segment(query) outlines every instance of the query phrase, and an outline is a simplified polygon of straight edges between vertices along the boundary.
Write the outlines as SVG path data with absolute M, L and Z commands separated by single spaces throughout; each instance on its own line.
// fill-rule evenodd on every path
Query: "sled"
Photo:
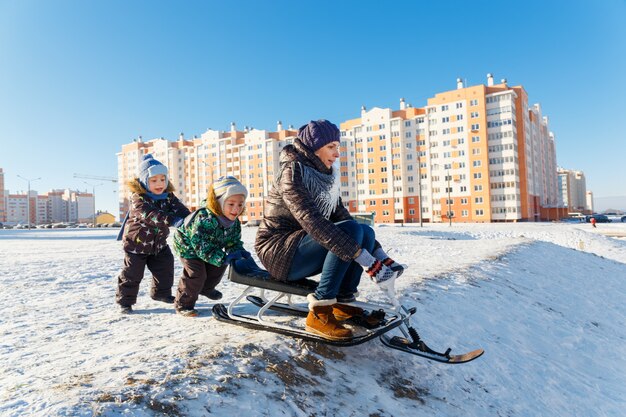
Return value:
M 416 313 L 416 308 L 406 308 L 397 302 L 393 289 L 387 292 L 392 301 L 391 305 L 357 301 L 346 304 L 362 308 L 365 312 L 383 317 L 378 325 L 372 327 L 357 323 L 343 322 L 353 331 L 353 337 L 339 340 L 331 340 L 304 330 L 301 321 L 295 326 L 288 322 L 281 322 L 267 312 L 278 312 L 278 316 L 305 317 L 308 313 L 308 306 L 306 302 L 295 303 L 293 297 L 305 297 L 316 290 L 318 282 L 308 278 L 290 282 L 279 281 L 271 277 L 267 271 L 256 266 L 247 266 L 242 270 L 233 262 L 229 268 L 228 278 L 232 282 L 246 286 L 240 295 L 227 305 L 221 303 L 215 304 L 212 310 L 214 317 L 218 320 L 252 329 L 268 331 L 305 340 L 337 346 L 353 346 L 378 338 L 387 347 L 439 362 L 454 364 L 468 362 L 477 358 L 485 352 L 481 348 L 464 354 L 450 355 L 451 349 L 441 352 L 437 352 L 426 345 L 420 338 L 417 332 L 410 324 L 410 318 Z M 390 335 L 396 328 L 402 335 Z M 239 310 L 253 310 L 253 313 L 244 314 Z

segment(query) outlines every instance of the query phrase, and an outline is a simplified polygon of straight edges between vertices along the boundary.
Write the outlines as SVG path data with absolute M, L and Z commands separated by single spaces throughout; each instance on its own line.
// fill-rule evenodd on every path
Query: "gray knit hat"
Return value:
M 224 209 L 224 204 L 228 198 L 234 195 L 243 195 L 245 200 L 247 198 L 248 192 L 245 186 L 238 180 L 232 176 L 225 176 L 217 179 L 213 184 L 213 190 L 222 210 Z
M 302 143 L 315 152 L 316 151 L 331 142 L 340 141 L 340 132 L 336 125 L 326 120 L 321 119 L 316 121 L 311 121 L 307 124 L 302 126 L 298 131 L 298 137 Z

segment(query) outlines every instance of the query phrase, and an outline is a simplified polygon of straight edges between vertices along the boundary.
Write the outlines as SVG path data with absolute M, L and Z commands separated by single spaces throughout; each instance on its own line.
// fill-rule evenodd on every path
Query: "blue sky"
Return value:
M 455 89 L 457 76 L 473 85 L 486 82 L 486 73 L 493 72 L 496 82 L 505 77 L 510 85 L 524 85 L 531 103 L 540 103 L 557 141 L 557 163 L 566 168 L 584 170 L 588 188 L 598 197 L 626 196 L 626 175 L 623 162 L 626 136 L 619 122 L 626 116 L 626 4 L 623 0 L 589 1 L 403 1 L 389 2 L 337 1 L 159 1 L 0 0 L 0 166 L 5 172 L 5 186 L 13 192 L 27 189 L 27 182 L 16 176 L 42 179 L 31 184 L 39 193 L 54 188 L 90 189 L 94 181 L 73 178 L 74 173 L 116 177 L 116 152 L 139 135 L 146 140 L 161 136 L 174 141 L 181 131 L 188 137 L 201 134 L 208 128 L 227 130 L 232 120 L 242 129 L 245 125 L 275 131 L 277 119 L 297 127 L 311 119 L 325 118 L 338 122 L 360 116 L 360 105 L 397 108 L 401 96 L 415 106 L 423 106 L 435 93 Z M 117 213 L 116 185 L 107 182 L 96 188 L 97 208 Z

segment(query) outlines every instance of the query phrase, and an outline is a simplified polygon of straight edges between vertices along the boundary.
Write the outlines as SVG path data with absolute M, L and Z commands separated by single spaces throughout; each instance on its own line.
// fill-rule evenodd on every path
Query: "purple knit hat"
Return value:
M 326 120 L 321 119 L 316 121 L 311 121 L 307 124 L 299 128 L 298 133 L 298 137 L 302 142 L 305 145 L 315 152 L 317 150 L 331 142 L 340 141 L 340 132 L 336 125 Z

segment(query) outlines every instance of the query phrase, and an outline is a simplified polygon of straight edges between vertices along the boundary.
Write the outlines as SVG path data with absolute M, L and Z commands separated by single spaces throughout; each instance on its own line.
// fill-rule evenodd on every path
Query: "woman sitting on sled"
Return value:
M 390 286 L 403 271 L 403 267 L 388 257 L 375 239 L 375 233 L 371 227 L 357 223 L 342 204 L 339 185 L 340 179 L 338 164 L 333 166 L 339 155 L 340 133 L 336 125 L 326 120 L 317 120 L 301 127 L 293 145 L 287 145 L 280 153 L 280 172 L 265 202 L 265 212 L 256 237 L 255 249 L 260 260 L 274 278 L 283 281 L 295 281 L 321 273 L 320 281 L 315 293 L 308 294 L 309 312 L 306 321 L 306 330 L 332 340 L 349 339 L 352 335 L 351 331 L 342 325 L 341 321 L 363 314 L 363 309 L 344 304 L 354 302 L 363 269 L 377 284 Z

